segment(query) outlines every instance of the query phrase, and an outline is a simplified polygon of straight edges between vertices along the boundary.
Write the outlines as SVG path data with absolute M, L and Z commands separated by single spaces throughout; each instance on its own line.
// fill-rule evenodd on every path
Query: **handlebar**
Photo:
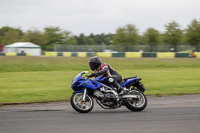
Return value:
M 88 75 L 84 78 L 89 79 L 91 77 L 88 77 Z

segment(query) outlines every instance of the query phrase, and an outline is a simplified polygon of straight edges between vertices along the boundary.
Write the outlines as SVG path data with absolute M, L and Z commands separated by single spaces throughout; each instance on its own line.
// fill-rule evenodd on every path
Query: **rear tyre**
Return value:
M 147 99 L 145 95 L 139 90 L 134 89 L 132 90 L 127 94 L 132 95 L 130 94 L 134 95 L 138 95 L 139 97 L 138 99 L 132 98 L 128 98 L 126 103 L 125 104 L 125 105 L 129 110 L 134 111 L 141 111 L 145 109 L 147 105 Z
M 93 99 L 88 95 L 86 95 L 85 102 L 82 101 L 83 97 L 83 93 L 74 93 L 71 97 L 71 98 L 70 102 L 72 107 L 73 107 L 73 109 L 80 113 L 87 113 L 91 111 L 93 109 L 94 105 Z

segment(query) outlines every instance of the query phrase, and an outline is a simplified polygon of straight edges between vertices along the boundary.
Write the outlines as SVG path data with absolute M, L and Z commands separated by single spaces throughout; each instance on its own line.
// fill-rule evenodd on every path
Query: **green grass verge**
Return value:
M 62 57 L 0 57 L 0 104 L 7 103 L 24 103 L 35 102 L 56 101 L 69 100 L 72 93 L 70 86 L 72 80 L 78 73 L 82 71 L 89 70 L 88 63 L 89 58 L 84 58 L 72 57 L 68 58 Z M 200 75 L 200 59 L 147 59 L 143 58 L 139 59 L 127 58 L 102 58 L 102 60 L 108 63 L 112 66 L 124 77 L 132 76 L 137 75 L 143 78 L 142 81 L 148 90 L 144 93 L 147 95 L 159 96 L 162 95 L 171 95 L 194 94 L 200 94 L 200 81 L 199 83 Z

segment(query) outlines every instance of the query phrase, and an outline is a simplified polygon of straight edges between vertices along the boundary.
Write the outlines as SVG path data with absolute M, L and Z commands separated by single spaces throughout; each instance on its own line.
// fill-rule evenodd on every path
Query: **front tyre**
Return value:
M 147 99 L 145 95 L 139 90 L 134 89 L 128 92 L 130 93 L 127 94 L 132 95 L 130 94 L 134 95 L 137 95 L 138 97 L 137 99 L 133 98 L 128 98 L 126 104 L 125 102 L 125 106 L 130 110 L 133 111 L 141 111 L 145 109 L 147 105 Z
M 85 101 L 82 101 L 83 97 L 83 93 L 74 93 L 71 97 L 71 101 L 70 99 L 71 105 L 75 111 L 76 110 L 78 112 L 83 113 L 87 113 L 91 111 L 93 109 L 94 105 L 93 99 L 88 95 L 86 95 Z

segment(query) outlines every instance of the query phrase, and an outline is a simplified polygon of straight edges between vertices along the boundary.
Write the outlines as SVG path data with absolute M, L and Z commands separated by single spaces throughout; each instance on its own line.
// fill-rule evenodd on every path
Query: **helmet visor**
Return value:
M 95 68 L 95 63 L 93 62 L 89 62 L 89 65 L 92 71 L 93 70 L 94 72 Z

